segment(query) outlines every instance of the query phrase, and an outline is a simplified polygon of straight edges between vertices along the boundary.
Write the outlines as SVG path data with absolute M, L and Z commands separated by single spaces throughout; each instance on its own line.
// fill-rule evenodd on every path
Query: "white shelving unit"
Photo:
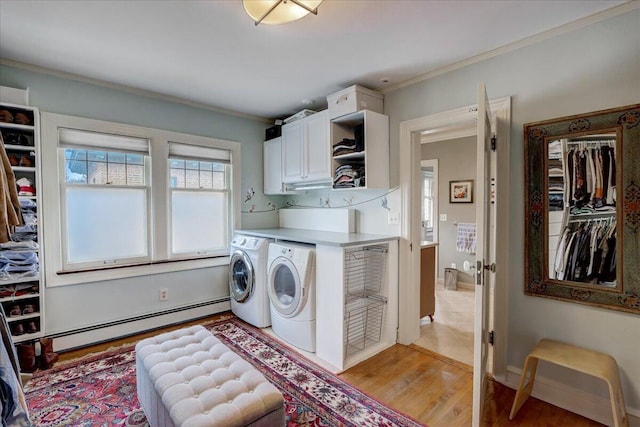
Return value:
M 29 251 L 36 254 L 38 261 L 36 274 L 4 271 L 0 272 L 0 303 L 3 307 L 15 343 L 33 340 L 44 336 L 44 286 L 41 273 L 43 268 L 40 250 L 42 233 L 38 225 L 40 222 L 38 218 L 41 213 L 39 192 L 41 185 L 39 170 L 40 155 L 39 112 L 35 107 L 0 102 L 0 131 L 3 137 L 5 150 L 12 166 L 16 181 L 25 178 L 30 180 L 34 195 L 19 195 L 22 208 L 23 218 L 27 219 L 31 228 L 23 227 L 12 230 L 14 237 L 17 233 L 34 236 L 40 247 Z M 1 253 L 9 249 L 0 249 Z
M 361 151 L 345 154 L 332 156 L 332 169 L 335 181 L 336 169 L 344 165 L 353 165 L 363 172 L 360 177 L 355 180 L 355 187 L 338 188 L 334 181 L 333 189 L 388 189 L 389 185 L 389 121 L 388 116 L 369 110 L 360 110 L 331 120 L 331 141 L 332 147 L 344 139 L 356 139 L 356 129 L 360 128 L 363 132 L 363 146 Z

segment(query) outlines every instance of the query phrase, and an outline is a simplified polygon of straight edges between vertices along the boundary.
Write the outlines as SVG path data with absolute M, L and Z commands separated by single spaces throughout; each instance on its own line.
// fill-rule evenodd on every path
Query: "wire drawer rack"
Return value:
M 345 268 L 345 352 L 348 356 L 380 341 L 383 327 L 384 310 L 387 300 L 383 287 L 385 275 L 388 249 L 387 245 L 368 246 L 346 249 L 344 258 Z

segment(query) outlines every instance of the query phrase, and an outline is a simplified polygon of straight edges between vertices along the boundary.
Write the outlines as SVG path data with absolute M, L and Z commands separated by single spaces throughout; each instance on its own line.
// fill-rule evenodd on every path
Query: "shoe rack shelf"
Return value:
M 17 227 L 11 231 L 12 241 L 28 240 L 37 242 L 39 246 L 27 250 L 37 255 L 36 270 L 27 272 L 15 272 L 4 268 L 5 262 L 4 254 L 12 249 L 0 248 L 0 256 L 4 259 L 0 266 L 0 303 L 5 313 L 14 343 L 23 343 L 37 340 L 44 337 L 44 284 L 42 278 L 41 231 L 38 227 L 41 203 L 39 195 L 40 179 L 39 150 L 40 146 L 39 113 L 35 107 L 0 102 L 0 130 L 4 144 L 4 148 L 15 176 L 24 222 L 30 227 Z

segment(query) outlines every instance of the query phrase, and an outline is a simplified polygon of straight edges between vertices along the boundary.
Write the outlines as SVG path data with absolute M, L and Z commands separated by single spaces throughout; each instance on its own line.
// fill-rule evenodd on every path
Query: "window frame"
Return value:
M 39 195 L 39 210 L 42 206 L 43 249 L 42 260 L 46 286 L 51 287 L 117 279 L 216 266 L 228 265 L 229 245 L 224 252 L 215 255 L 207 254 L 197 257 L 171 257 L 170 236 L 169 169 L 169 144 L 174 141 L 199 147 L 225 150 L 230 153 L 229 193 L 228 243 L 233 231 L 240 224 L 240 196 L 241 144 L 237 142 L 170 131 L 51 113 L 41 113 L 41 129 L 42 141 L 40 153 L 42 159 L 57 159 L 53 161 L 41 162 L 42 188 Z M 106 267 L 71 270 L 64 268 L 62 247 L 64 218 L 62 210 L 64 202 L 60 175 L 64 178 L 65 170 L 58 160 L 60 156 L 58 134 L 59 127 L 145 139 L 149 140 L 150 174 L 148 237 L 150 241 L 150 259 L 140 263 Z
M 205 157 L 195 157 L 202 147 L 191 150 L 190 144 L 171 141 L 169 154 L 167 158 L 167 185 L 168 197 L 167 201 L 168 235 L 169 241 L 168 254 L 168 258 L 172 260 L 199 257 L 207 257 L 220 255 L 222 251 L 218 249 L 196 250 L 192 251 L 178 252 L 173 252 L 173 203 L 173 193 L 177 191 L 184 192 L 225 193 L 227 206 L 226 213 L 228 219 L 232 214 L 231 207 L 232 192 L 231 189 L 233 165 L 232 167 L 230 160 L 219 159 L 215 159 L 215 151 L 221 151 L 217 149 L 206 151 L 211 151 L 211 157 L 206 157 L 207 153 L 202 153 Z M 225 164 L 225 185 L 223 189 L 210 188 L 212 189 L 181 187 L 173 187 L 171 184 L 171 163 L 173 159 L 188 161 L 208 162 L 220 164 Z M 197 153 L 189 154 L 172 154 L 171 148 L 178 145 L 188 151 L 194 151 Z M 231 241 L 231 234 L 233 229 L 229 227 L 229 221 L 227 221 L 227 229 L 224 237 L 226 242 Z M 229 244 L 224 252 L 228 255 Z

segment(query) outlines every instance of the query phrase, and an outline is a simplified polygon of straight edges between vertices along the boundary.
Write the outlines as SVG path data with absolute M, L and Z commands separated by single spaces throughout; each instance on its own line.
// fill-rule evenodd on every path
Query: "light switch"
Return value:
M 446 222 L 447 220 L 447 214 L 440 214 L 440 222 Z

